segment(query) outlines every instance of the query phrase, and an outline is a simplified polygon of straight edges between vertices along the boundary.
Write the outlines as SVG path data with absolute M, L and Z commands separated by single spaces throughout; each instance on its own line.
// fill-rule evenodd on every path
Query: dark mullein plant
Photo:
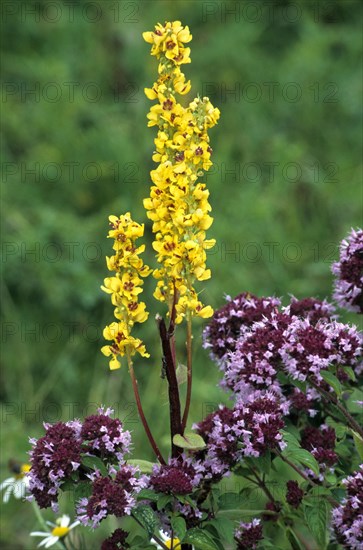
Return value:
M 108 344 L 102 348 L 112 371 L 127 365 L 139 414 L 155 459 L 152 463 L 131 455 L 131 435 L 109 409 L 102 408 L 85 419 L 45 425 L 45 436 L 31 441 L 30 466 L 20 470 L 22 495 L 28 492 L 44 531 L 30 533 L 44 538 L 39 545 L 73 549 L 85 547 L 69 532 L 95 529 L 112 515 L 115 529 L 102 543 L 101 550 L 129 549 L 220 550 L 282 549 L 356 550 L 363 549 L 363 457 L 361 336 L 356 327 L 340 322 L 334 304 L 311 297 L 300 299 L 292 296 L 286 307 L 278 297 L 260 297 L 244 291 L 216 311 L 200 301 L 197 285 L 212 276 L 206 265 L 206 250 L 215 244 L 206 233 L 212 223 L 206 185 L 198 180 L 212 165 L 208 131 L 218 122 L 219 112 L 207 98 L 198 98 L 183 107 L 176 97 L 190 92 L 190 83 L 181 71 L 181 65 L 190 62 L 190 30 L 177 21 L 157 25 L 153 32 L 144 33 L 145 40 L 152 45 L 151 54 L 158 59 L 158 79 L 145 95 L 156 102 L 148 114 L 149 126 L 158 128 L 153 159 L 159 165 L 151 172 L 152 186 L 144 205 L 152 225 L 158 268 L 152 269 L 140 258 L 146 247 L 135 242 L 143 236 L 145 226 L 134 221 L 129 213 L 110 217 L 109 238 L 113 239 L 113 255 L 107 259 L 107 267 L 114 275 L 105 279 L 103 290 L 110 294 L 116 320 L 103 330 Z M 133 334 L 134 325 L 148 321 L 146 305 L 141 299 L 143 280 L 152 273 L 157 282 L 154 297 L 166 306 L 164 315 L 156 318 L 162 351 L 161 363 L 167 384 L 170 413 L 170 449 L 168 456 L 152 435 L 143 407 L 134 365 L 135 357 L 149 357 L 144 342 Z M 192 322 L 195 317 L 211 318 L 204 332 L 204 345 L 221 372 L 221 389 L 230 396 L 230 406 L 221 405 L 187 431 L 192 385 Z M 334 297 L 340 306 L 362 313 L 363 231 L 355 229 L 341 247 L 340 261 L 332 266 L 336 278 Z M 182 408 L 177 372 L 178 358 L 175 333 L 181 323 L 186 324 L 186 401 Z M 45 523 L 39 509 L 51 507 L 57 513 L 61 492 L 74 492 L 76 521 L 72 523 L 65 514 L 52 523 Z M 9 499 L 9 482 L 3 486 Z M 228 476 L 230 491 L 225 489 Z

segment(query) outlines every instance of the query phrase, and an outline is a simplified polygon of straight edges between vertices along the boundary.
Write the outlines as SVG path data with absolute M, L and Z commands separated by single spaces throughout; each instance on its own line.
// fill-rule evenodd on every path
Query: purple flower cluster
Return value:
M 259 542 L 263 539 L 262 527 L 261 523 L 259 519 L 255 519 L 249 523 L 240 523 L 239 527 L 235 530 L 234 537 L 237 544 L 237 550 L 255 550 L 258 546 Z
M 109 476 L 103 476 L 97 471 L 92 477 L 92 493 L 90 497 L 81 499 L 78 504 L 77 511 L 78 518 L 82 524 L 96 528 L 103 519 L 110 515 L 114 515 L 117 517 L 122 517 L 130 514 L 136 503 L 135 495 L 143 488 L 147 487 L 147 478 L 144 476 L 138 476 L 139 470 L 133 466 L 127 465 L 123 465 L 117 470 L 111 466 Z
M 131 439 L 131 435 L 129 431 L 124 431 L 120 420 L 111 418 L 112 410 L 108 408 L 105 412 L 101 407 L 99 414 L 88 416 L 84 422 L 81 431 L 81 436 L 84 443 L 84 447 L 91 455 L 99 456 L 104 459 L 111 459 L 115 456 L 118 461 L 122 461 L 124 455 L 130 451 Z
M 294 508 L 298 508 L 302 500 L 304 495 L 304 491 L 301 489 L 296 481 L 291 480 L 286 483 L 287 488 L 286 497 L 287 504 L 288 503 Z
M 322 319 L 328 321 L 332 320 L 336 317 L 335 312 L 335 307 L 325 300 L 321 301 L 310 297 L 299 300 L 292 296 L 289 305 L 283 310 L 291 316 L 302 318 L 307 318 L 313 325 Z
M 305 395 L 295 389 L 281 386 L 279 374 L 283 371 L 294 380 L 305 381 L 309 378 L 315 384 L 322 384 L 323 380 L 320 373 L 332 366 L 337 368 L 336 373 L 341 382 L 349 378 L 344 368 L 348 366 L 353 367 L 358 376 L 362 371 L 362 364 L 358 362 L 361 351 L 361 338 L 356 328 L 337 322 L 334 318 L 334 308 L 328 302 L 309 298 L 298 300 L 292 296 L 289 306 L 278 310 L 278 301 L 274 298 L 263 298 L 259 301 L 253 300 L 255 316 L 248 317 L 248 322 L 242 323 L 251 306 L 246 294 L 242 294 L 215 313 L 213 320 L 204 333 L 205 346 L 212 348 L 212 356 L 217 359 L 223 374 L 222 387 L 231 390 L 238 398 L 243 398 L 255 390 L 271 391 L 282 397 L 291 397 L 291 407 L 305 411 L 313 416 L 315 408 L 314 402 L 321 397 L 310 387 Z M 230 336 L 222 354 L 222 343 L 223 331 L 229 331 Z M 228 329 L 230 324 L 234 327 L 233 331 Z M 241 321 L 237 328 L 236 318 Z
M 198 434 L 202 436 L 207 448 L 197 454 L 204 470 L 204 477 L 215 482 L 228 473 L 244 457 L 257 457 L 263 455 L 267 450 L 276 448 L 283 449 L 285 445 L 280 431 L 284 426 L 283 416 L 287 413 L 286 405 L 279 402 L 274 394 L 267 392 L 263 394 L 256 392 L 245 401 L 239 400 L 233 408 L 221 407 L 200 423 L 194 426 Z
M 46 432 L 45 436 L 37 440 L 31 439 L 30 441 L 34 447 L 30 453 L 31 459 L 31 469 L 29 475 L 29 487 L 40 508 L 46 508 L 50 506 L 56 511 L 57 505 L 58 492 L 61 485 L 75 471 L 79 468 L 81 460 L 81 449 L 80 426 L 74 422 L 59 422 L 53 425 L 45 425 Z
M 347 239 L 343 240 L 340 247 L 340 260 L 332 265 L 332 272 L 336 277 L 333 297 L 340 306 L 354 312 L 363 313 L 363 229 L 352 230 Z
M 229 388 L 235 393 L 241 395 L 248 394 L 252 388 L 264 390 L 268 389 L 280 394 L 280 386 L 276 378 L 281 361 L 280 350 L 284 341 L 284 332 L 291 321 L 290 315 L 279 313 L 274 313 L 270 317 L 255 323 L 239 337 L 235 344 L 235 351 L 228 354 L 223 365 L 224 375 L 222 386 Z
M 332 466 L 337 462 L 338 457 L 334 451 L 336 442 L 336 434 L 334 428 L 324 425 L 322 425 L 320 429 L 312 426 L 308 426 L 302 430 L 301 447 L 311 452 L 318 462 L 322 469 Z
M 183 456 L 178 459 L 170 459 L 169 464 L 167 465 L 155 465 L 149 481 L 149 487 L 157 492 L 166 494 L 183 495 L 190 494 L 199 483 L 202 477 L 197 472 L 192 464 L 192 460 Z
M 259 298 L 251 294 L 245 292 L 232 299 L 227 296 L 227 304 L 215 312 L 211 321 L 204 331 L 204 346 L 211 349 L 212 356 L 217 359 L 223 359 L 227 353 L 234 351 L 236 341 L 245 328 L 251 327 L 254 322 L 270 317 L 277 309 L 281 304 L 280 300 L 276 298 Z
M 321 400 L 321 397 L 317 390 L 308 387 L 305 392 L 295 387 L 292 391 L 289 396 L 290 406 L 290 414 L 297 414 L 306 413 L 313 418 L 317 413 L 316 402 Z
M 352 550 L 361 550 L 363 547 L 363 463 L 357 472 L 343 481 L 347 489 L 347 495 L 340 506 L 334 509 L 332 513 L 332 523 L 338 542 L 345 548 Z
M 128 533 L 118 527 L 108 538 L 104 540 L 101 546 L 101 550 L 125 550 L 131 547 L 126 542 L 126 540 Z
M 294 379 L 304 381 L 310 376 L 316 382 L 322 382 L 321 371 L 333 366 L 338 368 L 338 376 L 344 377 L 344 366 L 356 367 L 358 372 L 362 367 L 357 363 L 361 353 L 361 343 L 359 335 L 355 328 L 335 321 L 331 322 L 320 322 L 313 326 L 308 319 L 292 319 L 284 334 L 284 341 L 279 351 L 285 371 Z
M 45 425 L 46 433 L 42 438 L 29 440 L 33 446 L 30 454 L 31 469 L 29 475 L 30 491 L 40 507 L 45 508 L 52 506 L 56 511 L 59 490 L 64 482 L 75 476 L 86 476 L 88 470 L 81 465 L 83 456 L 93 456 L 100 457 L 110 464 L 121 463 L 124 459 L 124 454 L 129 451 L 131 439 L 130 432 L 123 430 L 121 422 L 117 419 L 110 419 L 112 410 L 100 408 L 97 415 L 88 416 L 82 425 L 81 421 L 59 422 L 53 425 Z

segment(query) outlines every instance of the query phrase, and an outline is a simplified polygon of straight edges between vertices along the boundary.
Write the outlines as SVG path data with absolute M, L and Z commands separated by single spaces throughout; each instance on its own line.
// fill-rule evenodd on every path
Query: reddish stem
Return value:
M 191 401 L 192 387 L 192 331 L 191 318 L 192 317 L 188 316 L 187 323 L 187 338 L 186 342 L 187 352 L 187 389 L 185 409 L 184 410 L 182 424 L 182 432 L 184 433 L 187 424 L 190 406 Z
M 165 465 L 166 463 L 153 437 L 147 421 L 143 410 L 139 393 L 138 388 L 138 382 L 135 375 L 131 359 L 132 358 L 128 357 L 129 370 L 138 411 L 140 417 L 145 431 L 152 448 L 160 463 Z
M 174 435 L 182 434 L 180 403 L 179 391 L 172 351 L 171 348 L 171 336 L 166 327 L 164 319 L 158 314 L 156 318 L 161 340 L 163 355 L 165 363 L 166 376 L 168 381 L 170 413 L 170 423 L 171 437 L 172 457 L 178 457 L 181 453 L 181 449 L 174 445 L 173 440 Z

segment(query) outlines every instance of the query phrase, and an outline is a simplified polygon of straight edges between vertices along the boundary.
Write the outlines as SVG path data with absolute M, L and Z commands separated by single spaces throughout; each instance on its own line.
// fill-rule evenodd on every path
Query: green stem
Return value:
M 314 487 L 319 487 L 319 485 L 312 480 L 303 472 L 292 462 L 281 454 L 276 448 L 275 450 L 276 454 L 287 464 L 292 468 L 306 481 L 311 485 Z M 327 500 L 335 507 L 341 505 L 338 501 L 331 497 L 327 496 Z
M 270 491 L 267 486 L 264 480 L 259 477 L 259 476 L 253 468 L 249 465 L 248 466 L 249 468 L 252 474 L 253 474 L 257 481 L 255 483 L 263 490 L 270 501 L 274 504 L 276 504 L 276 503 L 275 499 Z

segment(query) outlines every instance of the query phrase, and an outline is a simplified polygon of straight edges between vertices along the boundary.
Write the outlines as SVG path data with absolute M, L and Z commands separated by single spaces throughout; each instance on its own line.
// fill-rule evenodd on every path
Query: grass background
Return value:
M 207 95 L 221 111 L 220 124 L 210 132 L 215 164 L 207 178 L 215 220 L 209 234 L 217 239 L 217 246 L 208 255 L 213 278 L 204 285 L 203 300 L 216 308 L 222 305 L 226 293 L 232 296 L 246 290 L 261 295 L 329 297 L 332 283 L 330 264 L 337 257 L 338 243 L 351 228 L 361 224 L 361 38 L 362 9 L 360 1 L 313 1 L 219 2 L 158 0 L 125 2 L 76 0 L 71 3 L 24 0 L 3 2 L 2 57 L 2 117 L 4 137 L 2 141 L 2 350 L 1 365 L 2 435 L 1 480 L 8 476 L 7 459 L 27 460 L 28 437 L 42 435 L 42 421 L 66 420 L 93 412 L 98 403 L 111 404 L 133 434 L 136 456 L 152 459 L 137 416 L 126 369 L 111 373 L 100 351 L 103 327 L 112 320 L 112 306 L 99 287 L 107 273 L 104 258 L 109 252 L 107 216 L 131 210 L 135 219 L 146 224 L 146 241 L 151 244 L 151 230 L 142 207 L 142 198 L 148 195 L 155 130 L 146 128 L 146 115 L 150 106 L 142 91 L 156 79 L 156 63 L 140 34 L 159 21 L 179 19 L 192 30 L 192 64 L 184 68 L 193 85 L 189 100 L 196 94 Z M 143 400 L 152 428 L 166 453 L 168 446 L 168 412 L 165 382 L 160 379 L 160 351 L 152 316 L 163 308 L 152 300 L 153 281 L 147 281 L 145 290 L 151 316 L 142 333 L 153 359 L 136 361 Z M 195 377 L 191 421 L 197 421 L 224 399 L 217 387 L 218 371 L 201 348 L 202 323 L 195 322 Z M 29 506 L 13 500 L 2 509 L 1 548 L 33 548 L 27 533 L 37 526 Z M 87 548 L 98 548 L 103 535 L 87 536 Z M 183 332 L 179 336 L 180 358 L 183 362 Z M 151 247 L 145 258 L 153 263 Z

